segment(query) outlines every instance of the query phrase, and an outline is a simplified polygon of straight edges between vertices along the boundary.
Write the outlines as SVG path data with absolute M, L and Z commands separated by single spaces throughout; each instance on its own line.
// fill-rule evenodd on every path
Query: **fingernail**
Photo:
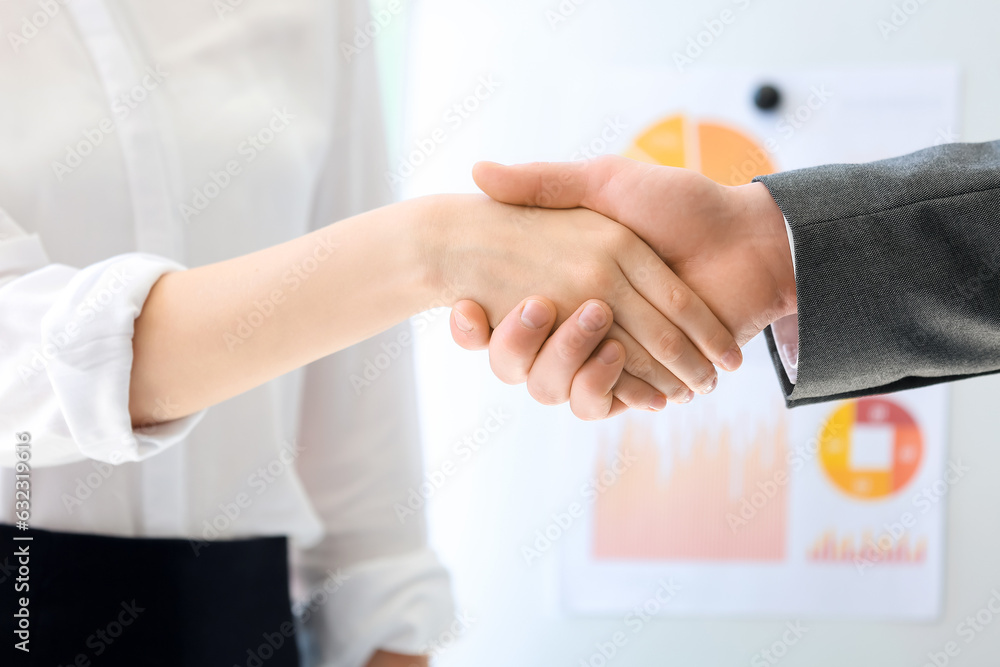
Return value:
M 740 366 L 742 359 L 742 354 L 738 347 L 734 347 L 725 353 L 720 360 L 720 365 L 726 370 L 731 372 L 736 370 Z
M 611 365 L 617 362 L 621 358 L 619 346 L 613 343 L 607 343 L 598 354 L 598 359 L 603 363 L 607 365 Z
M 705 386 L 698 390 L 703 395 L 711 393 L 716 387 L 718 383 L 718 377 L 716 376 L 709 385 Z
M 694 392 L 689 389 L 686 394 L 679 398 L 677 401 L 680 404 L 685 404 L 691 402 L 695 396 Z
M 523 325 L 530 329 L 539 329 L 548 322 L 550 315 L 548 308 L 542 302 L 535 300 L 528 300 L 522 310 L 521 317 L 521 321 Z
M 454 317 L 456 325 L 459 330 L 463 332 L 467 332 L 472 331 L 473 327 L 470 321 L 458 310 L 454 310 Z
M 578 319 L 580 326 L 585 330 L 591 332 L 596 332 L 603 328 L 607 322 L 607 315 L 604 309 L 596 303 L 591 303 L 583 310 Z
M 666 407 L 667 403 L 667 397 L 661 394 L 658 394 L 650 401 L 649 408 L 655 411 L 661 411 Z

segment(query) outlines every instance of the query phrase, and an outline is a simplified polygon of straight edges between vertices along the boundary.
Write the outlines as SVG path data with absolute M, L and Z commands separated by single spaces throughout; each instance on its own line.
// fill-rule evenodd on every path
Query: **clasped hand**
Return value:
M 794 268 L 782 214 L 763 185 L 724 186 L 689 170 L 655 166 L 611 156 L 581 163 L 542 163 L 505 167 L 491 163 L 478 163 L 473 173 L 479 187 L 498 202 L 563 210 L 564 218 L 531 214 L 536 209 L 522 209 L 538 248 L 557 248 L 553 234 L 574 234 L 578 249 L 560 256 L 542 257 L 527 251 L 514 258 L 500 251 L 483 261 L 506 265 L 502 275 L 520 275 L 524 293 L 533 293 L 500 319 L 481 305 L 490 301 L 474 297 L 455 303 L 451 321 L 452 338 L 465 349 L 489 349 L 491 368 L 504 383 L 526 383 L 530 394 L 543 405 L 570 402 L 574 414 L 583 419 L 602 419 L 631 408 L 658 411 L 669 402 L 685 403 L 717 386 L 714 364 L 731 372 L 743 362 L 740 347 L 771 323 L 796 311 Z M 546 262 L 549 280 L 534 280 L 538 261 Z M 605 254 L 591 254 L 584 249 L 595 238 Z

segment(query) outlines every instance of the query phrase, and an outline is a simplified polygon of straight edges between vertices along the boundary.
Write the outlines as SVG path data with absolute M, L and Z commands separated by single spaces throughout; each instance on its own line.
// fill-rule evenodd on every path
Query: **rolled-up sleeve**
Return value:
M 305 622 L 315 650 L 314 663 L 326 667 L 361 667 L 377 649 L 406 654 L 424 654 L 455 620 L 449 574 L 428 545 L 423 503 L 412 500 L 424 479 L 414 387 L 412 351 L 413 337 L 407 324 L 310 365 L 305 372 L 300 437 L 304 450 L 297 463 L 302 481 L 325 530 L 321 540 L 298 553 L 299 573 L 309 592 Z
M 30 432 L 32 441 L 32 461 L 35 466 L 60 465 L 88 458 L 113 464 L 145 459 L 183 439 L 200 418 L 200 414 L 133 430 L 128 407 L 134 323 L 152 286 L 165 273 L 185 268 L 169 260 L 141 253 L 119 255 L 80 269 L 50 262 L 38 237 L 23 232 L 5 218 L 0 243 L 0 425 L 2 433 Z M 3 436 L 0 440 L 0 467 L 14 464 L 14 438 Z M 169 403 L 163 404 L 164 417 L 169 419 Z

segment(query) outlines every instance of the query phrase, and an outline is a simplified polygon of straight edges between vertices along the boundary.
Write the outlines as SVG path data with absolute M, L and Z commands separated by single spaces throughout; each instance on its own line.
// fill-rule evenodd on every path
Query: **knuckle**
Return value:
M 652 374 L 653 368 L 653 362 L 647 355 L 640 352 L 628 352 L 626 356 L 625 369 L 632 375 L 638 377 L 648 377 Z
M 607 224 L 603 231 L 603 241 L 605 246 L 610 253 L 615 256 L 619 256 L 624 255 L 636 239 L 633 233 L 627 228 L 619 224 Z
M 666 393 L 669 402 L 680 403 L 687 397 L 689 390 L 687 386 L 679 383 Z
M 677 284 L 672 284 L 667 287 L 666 300 L 671 313 L 683 313 L 689 310 L 693 302 L 692 293 L 685 286 Z
M 610 224 L 606 226 L 606 232 L 610 241 L 614 243 L 618 248 L 632 242 L 634 235 L 628 228 L 620 224 Z
M 707 349 L 711 350 L 720 356 L 726 352 L 735 342 L 730 333 L 725 327 L 720 326 L 715 328 L 707 338 L 705 342 Z
M 587 340 L 586 336 L 582 331 L 576 330 L 575 331 L 567 332 L 565 336 L 561 336 L 558 340 L 553 341 L 553 351 L 558 361 L 564 364 L 576 361 Z
M 604 397 L 607 392 L 606 384 L 598 374 L 594 373 L 581 372 L 575 379 L 573 388 L 574 394 L 579 394 L 586 397 L 599 399 Z
M 696 387 L 703 387 L 711 383 L 716 376 L 714 367 L 710 365 L 700 366 L 696 371 L 692 377 L 692 384 Z
M 671 364 L 680 360 L 684 353 L 686 348 L 686 338 L 679 330 L 671 328 L 663 332 L 657 342 L 657 358 L 667 364 Z
M 580 268 L 579 278 L 581 283 L 589 293 L 593 295 L 604 296 L 614 293 L 616 288 L 615 281 L 609 266 L 597 260 L 591 260 L 583 264 Z

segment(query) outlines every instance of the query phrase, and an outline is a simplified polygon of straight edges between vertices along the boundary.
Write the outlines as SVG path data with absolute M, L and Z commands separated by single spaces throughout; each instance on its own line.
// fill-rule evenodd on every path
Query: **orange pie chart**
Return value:
M 855 498 L 875 499 L 892 495 L 904 488 L 918 470 L 923 454 L 923 440 L 920 428 L 911 414 L 897 403 L 884 397 L 869 397 L 846 403 L 833 412 L 824 425 L 820 436 L 819 453 L 821 464 L 827 476 L 839 490 Z
M 692 169 L 700 172 L 718 182 L 728 185 L 742 185 L 750 182 L 755 176 L 772 173 L 776 170 L 767 150 L 741 131 L 720 123 L 705 121 L 691 121 L 681 114 L 677 114 L 655 123 L 641 133 L 624 153 L 626 157 L 648 163 Z

